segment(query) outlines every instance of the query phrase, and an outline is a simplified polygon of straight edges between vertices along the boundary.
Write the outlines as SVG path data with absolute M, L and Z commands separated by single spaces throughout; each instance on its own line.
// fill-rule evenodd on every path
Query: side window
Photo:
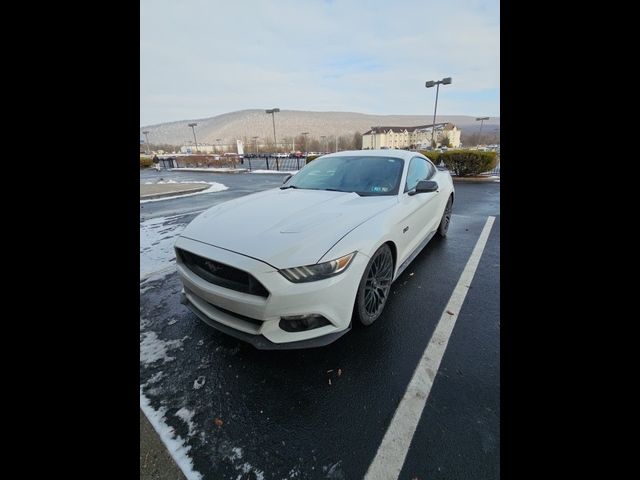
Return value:
M 429 162 L 425 162 L 427 163 L 428 171 L 429 172 L 427 178 L 427 179 L 431 179 L 436 172 L 436 170 L 433 164 Z
M 404 191 L 406 192 L 415 189 L 419 181 L 428 179 L 431 175 L 431 165 L 423 159 L 418 157 L 411 158 L 411 161 L 408 170 L 406 184 Z

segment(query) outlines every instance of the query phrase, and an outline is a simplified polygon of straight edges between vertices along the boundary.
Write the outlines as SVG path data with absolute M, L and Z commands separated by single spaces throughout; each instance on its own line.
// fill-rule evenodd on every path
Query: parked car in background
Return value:
M 287 178 L 281 187 L 249 195 L 216 205 L 197 216 L 183 231 L 175 243 L 178 272 L 183 284 L 182 301 L 201 319 L 212 327 L 264 349 L 313 347 L 325 345 L 337 339 L 352 327 L 352 320 L 368 326 L 379 318 L 387 302 L 392 284 L 434 235 L 447 236 L 455 193 L 449 171 L 437 169 L 430 160 L 419 153 L 400 150 L 370 150 L 365 151 L 347 151 L 325 155 L 304 166 L 296 175 Z

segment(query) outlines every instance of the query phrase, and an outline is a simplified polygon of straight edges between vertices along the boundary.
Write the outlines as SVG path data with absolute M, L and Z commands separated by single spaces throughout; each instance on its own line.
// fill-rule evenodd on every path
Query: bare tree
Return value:
M 317 152 L 321 150 L 320 142 L 317 138 L 313 138 L 308 141 L 309 149 L 309 151 L 312 151 Z
M 341 135 L 338 141 L 340 150 L 353 150 L 353 137 L 349 135 Z
M 352 148 L 356 150 L 358 150 L 362 149 L 362 134 L 359 132 L 355 132 L 353 136 L 353 143 Z

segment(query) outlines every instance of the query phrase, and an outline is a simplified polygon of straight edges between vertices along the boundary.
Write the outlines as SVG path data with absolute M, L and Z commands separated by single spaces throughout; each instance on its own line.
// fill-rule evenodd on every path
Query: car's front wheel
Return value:
M 357 294 L 356 301 L 355 312 L 360 322 L 364 325 L 370 325 L 381 315 L 389 295 L 393 273 L 393 258 L 391 248 L 386 244 L 380 247 L 374 254 L 369 262 L 361 280 Z

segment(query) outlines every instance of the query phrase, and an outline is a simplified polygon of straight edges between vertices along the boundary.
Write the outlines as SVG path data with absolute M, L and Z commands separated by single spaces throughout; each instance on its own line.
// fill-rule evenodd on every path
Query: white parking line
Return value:
M 404 462 L 419 420 L 427 400 L 437 372 L 459 313 L 487 242 L 495 217 L 489 216 L 467 263 L 456 285 L 427 346 L 415 370 L 405 393 L 397 409 L 374 458 L 365 476 L 365 480 L 391 480 L 399 477 Z

